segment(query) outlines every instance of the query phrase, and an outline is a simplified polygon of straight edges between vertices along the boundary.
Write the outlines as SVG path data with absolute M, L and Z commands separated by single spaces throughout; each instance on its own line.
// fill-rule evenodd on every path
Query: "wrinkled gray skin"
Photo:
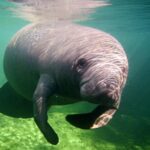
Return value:
M 59 105 L 72 103 L 82 101 L 86 101 L 99 105 L 92 112 L 85 114 L 68 115 L 66 119 L 72 124 L 82 129 L 97 128 L 106 125 L 116 111 L 119 105 L 122 90 L 126 81 L 128 69 L 128 64 L 125 52 L 119 43 L 110 35 L 98 30 L 87 27 L 72 24 L 56 25 L 31 24 L 25 27 L 14 36 L 7 48 L 4 59 L 4 70 L 7 78 L 11 86 L 22 96 L 29 100 L 33 100 L 34 118 L 37 125 L 49 143 L 58 144 L 58 136 L 47 121 L 47 107 L 55 104 Z

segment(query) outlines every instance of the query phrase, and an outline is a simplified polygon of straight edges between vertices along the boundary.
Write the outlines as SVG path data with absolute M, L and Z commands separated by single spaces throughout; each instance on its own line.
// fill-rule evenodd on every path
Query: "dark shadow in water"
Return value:
M 33 116 L 32 104 L 33 103 L 23 98 L 14 91 L 11 87 L 7 81 L 6 85 L 5 83 L 1 89 L 0 87 L 0 113 L 2 113 L 9 116 L 18 118 L 22 117 L 20 118 L 29 118 Z

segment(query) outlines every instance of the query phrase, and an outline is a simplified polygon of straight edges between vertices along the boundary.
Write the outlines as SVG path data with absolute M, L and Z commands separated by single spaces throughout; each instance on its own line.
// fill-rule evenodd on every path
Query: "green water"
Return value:
M 93 20 L 83 22 L 82 24 L 98 28 L 110 33 L 114 36 L 121 42 L 127 53 L 129 61 L 129 76 L 127 84 L 123 94 L 120 108 L 108 126 L 94 130 L 82 130 L 74 127 L 65 121 L 65 116 L 70 113 L 85 112 L 91 110 L 91 106 L 84 103 L 58 107 L 53 107 L 49 112 L 49 121 L 58 134 L 60 139 L 59 145 L 54 146 L 50 145 L 44 138 L 33 121 L 32 114 L 32 104 L 24 100 L 14 92 L 8 84 L 5 84 L 7 81 L 3 72 L 3 57 L 6 46 L 14 33 L 27 23 L 27 22 L 13 17 L 10 12 L 5 9 L 10 5 L 3 0 L 1 0 L 0 3 L 0 88 L 0 150 L 75 150 L 150 150 L 150 102 L 149 98 L 150 90 L 150 15 L 150 0 L 128 0 L 124 1 L 120 0 L 111 0 L 112 5 L 104 8 L 98 9 L 93 16 Z

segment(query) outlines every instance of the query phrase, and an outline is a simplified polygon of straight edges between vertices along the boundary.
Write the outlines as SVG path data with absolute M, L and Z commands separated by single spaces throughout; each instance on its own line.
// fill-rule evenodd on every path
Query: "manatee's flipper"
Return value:
M 90 128 L 92 129 L 101 127 L 107 125 L 108 123 L 112 118 L 117 109 L 116 108 L 112 108 L 108 107 L 110 108 L 106 107 L 104 108 L 103 112 L 99 113 L 99 111 L 97 109 L 103 109 L 101 107 L 103 106 L 100 107 L 100 108 L 99 107 L 94 110 L 94 113 L 97 113 L 93 115 L 98 116 L 97 117 L 94 122 Z
M 45 74 L 44 74 L 42 75 L 41 75 L 36 88 L 33 97 L 33 105 L 34 115 L 34 119 L 37 125 L 49 143 L 50 142 L 52 144 L 57 144 L 59 139 L 58 138 L 57 134 L 55 132 L 52 128 L 48 123 L 47 108 L 48 110 L 48 98 L 52 95 L 53 95 L 55 88 L 55 84 L 52 78 Z
M 92 112 L 83 114 L 79 114 L 69 115 L 66 117 L 66 120 L 73 125 L 80 128 L 85 129 L 89 129 L 98 128 L 103 126 L 106 125 L 113 116 L 113 115 L 116 111 L 116 108 L 111 108 L 107 106 L 105 106 L 99 105 L 99 106 L 95 108 Z

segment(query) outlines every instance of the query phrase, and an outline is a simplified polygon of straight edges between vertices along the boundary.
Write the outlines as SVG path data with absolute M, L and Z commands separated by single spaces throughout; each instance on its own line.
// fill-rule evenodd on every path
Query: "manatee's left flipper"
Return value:
M 98 115 L 99 111 L 98 109 L 102 109 L 100 108 L 99 107 L 94 110 L 94 113 L 97 113 L 93 115 L 97 116 L 95 119 L 95 120 L 90 128 L 92 129 L 101 127 L 107 125 L 110 120 L 111 120 L 117 109 L 116 108 L 112 108 L 108 107 L 105 106 L 104 111 Z
M 84 114 L 80 114 L 68 115 L 66 118 L 67 121 L 73 125 L 80 128 L 85 129 L 89 129 L 98 128 L 103 126 L 106 125 L 113 116 L 117 109 L 115 107 L 111 107 L 99 105 L 99 106 L 95 108 L 92 112 Z
M 35 91 L 33 97 L 33 105 L 34 115 L 34 119 L 37 125 L 49 143 L 50 142 L 52 144 L 57 144 L 58 142 L 58 137 L 54 130 L 52 128 L 48 123 L 47 111 L 48 107 L 48 100 L 50 96 L 54 94 L 55 86 L 55 84 L 53 80 L 50 76 L 46 74 L 42 74 L 40 77 L 40 78 Z

